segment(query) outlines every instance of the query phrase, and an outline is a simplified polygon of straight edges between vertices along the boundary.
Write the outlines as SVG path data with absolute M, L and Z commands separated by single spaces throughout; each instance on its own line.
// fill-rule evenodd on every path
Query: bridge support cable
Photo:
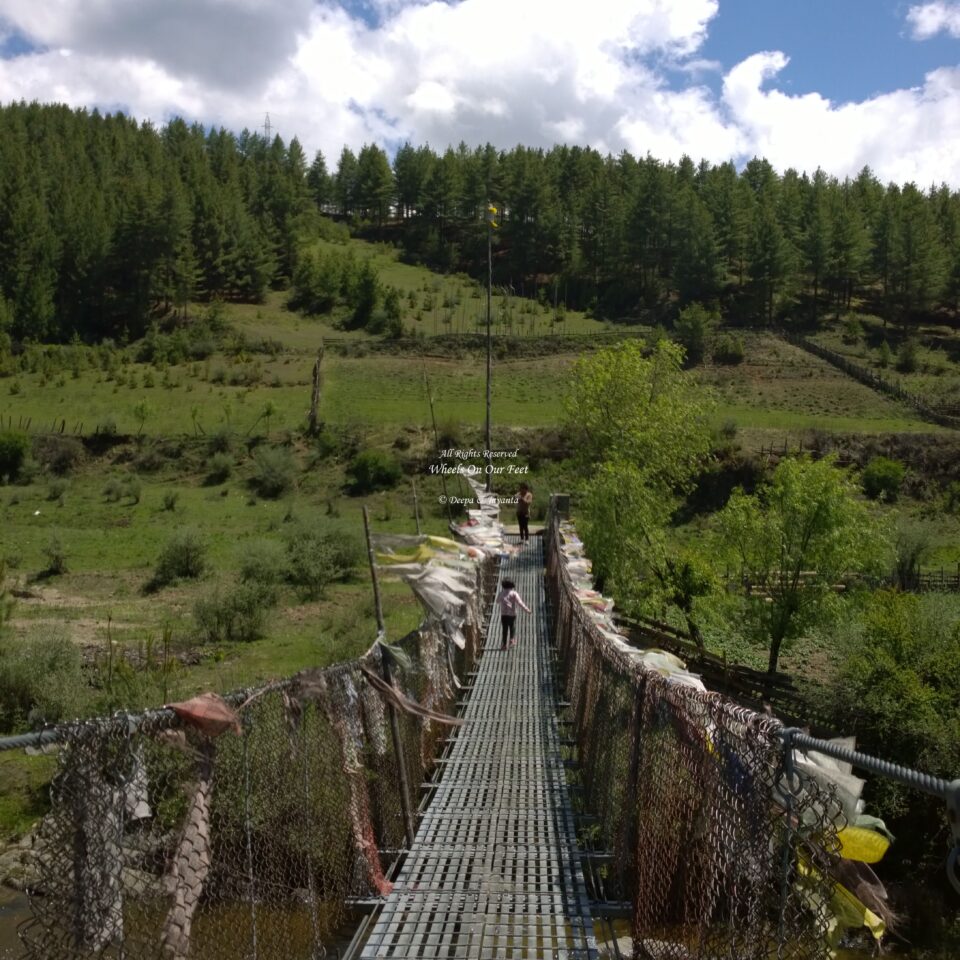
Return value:
M 440 779 L 433 784 L 411 848 L 362 951 L 363 960 L 378 958 L 567 958 L 571 960 L 594 960 L 598 955 L 565 770 L 560 730 L 555 711 L 558 695 L 545 609 L 542 544 L 536 537 L 502 566 L 501 574 L 513 580 L 533 613 L 518 615 L 517 646 L 502 650 L 500 616 L 491 616 L 483 652 L 462 717 L 467 723 L 448 743 L 442 759 Z

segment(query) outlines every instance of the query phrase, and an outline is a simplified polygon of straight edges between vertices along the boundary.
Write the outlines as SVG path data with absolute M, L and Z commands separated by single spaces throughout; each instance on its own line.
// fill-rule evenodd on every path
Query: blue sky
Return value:
M 438 150 L 457 142 L 544 146 L 565 142 L 674 160 L 685 154 L 715 162 L 765 156 L 777 167 L 853 176 L 867 163 L 883 180 L 960 183 L 960 0 L 495 0 L 131 0 L 0 0 L 0 102 L 29 98 L 104 109 L 122 101 L 136 117 L 161 122 L 173 115 L 238 130 L 259 127 L 269 111 L 275 131 L 335 160 L 343 145 L 429 143 Z
M 927 72 L 941 66 L 960 63 L 960 42 L 942 33 L 921 42 L 912 39 L 904 17 L 910 5 L 898 0 L 728 0 L 720 3 L 718 15 L 711 20 L 707 39 L 700 52 L 705 59 L 718 60 L 726 69 L 759 50 L 781 50 L 790 57 L 790 63 L 779 76 L 780 87 L 791 93 L 817 92 L 836 102 L 856 101 L 893 90 L 921 85 Z

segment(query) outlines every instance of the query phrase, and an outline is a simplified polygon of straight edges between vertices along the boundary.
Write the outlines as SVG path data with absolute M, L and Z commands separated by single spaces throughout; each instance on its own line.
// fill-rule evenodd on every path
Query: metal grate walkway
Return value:
M 517 646 L 502 652 L 499 607 L 494 609 L 471 695 L 462 715 L 467 722 L 454 739 L 442 763 L 443 773 L 417 831 L 416 839 L 362 953 L 363 960 L 378 958 L 564 958 L 568 960 L 595 960 L 597 953 L 586 890 L 576 844 L 574 818 L 567 788 L 555 710 L 557 694 L 547 633 L 541 539 L 536 537 L 501 567 L 501 577 L 512 579 L 533 614 L 518 613 Z

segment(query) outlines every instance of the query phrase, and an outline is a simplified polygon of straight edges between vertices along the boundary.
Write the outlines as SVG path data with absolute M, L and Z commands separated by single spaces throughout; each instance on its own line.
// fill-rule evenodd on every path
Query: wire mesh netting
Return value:
M 563 665 L 581 768 L 582 807 L 595 816 L 591 845 L 613 852 L 603 878 L 608 898 L 628 900 L 632 906 L 634 955 L 639 958 L 817 958 L 830 956 L 827 939 L 834 882 L 827 876 L 839 848 L 837 832 L 845 824 L 844 811 L 834 792 L 786 768 L 779 720 L 743 708 L 722 696 L 670 682 L 605 636 L 577 594 L 560 550 L 564 539 L 556 516 L 549 534 L 548 580 L 559 658 Z
M 362 659 L 321 670 L 308 670 L 286 680 L 227 697 L 236 715 L 217 736 L 210 724 L 190 724 L 184 711 L 166 708 L 139 715 L 121 715 L 65 725 L 54 730 L 59 759 L 51 787 L 51 809 L 32 839 L 39 876 L 30 894 L 32 915 L 19 932 L 30 958 L 267 958 L 279 960 L 319 957 L 346 916 L 348 898 L 382 895 L 389 890 L 392 855 L 406 845 L 401 783 L 408 783 L 407 810 L 416 810 L 419 788 L 446 728 L 428 716 L 396 709 L 394 716 L 405 778 L 401 776 L 391 723 L 392 706 L 374 686 L 387 659 L 397 691 L 437 712 L 453 711 L 460 679 L 475 662 L 482 636 L 482 594 L 489 564 L 476 566 L 477 589 L 467 601 L 455 646 L 443 623 L 430 620 L 394 647 L 376 643 Z

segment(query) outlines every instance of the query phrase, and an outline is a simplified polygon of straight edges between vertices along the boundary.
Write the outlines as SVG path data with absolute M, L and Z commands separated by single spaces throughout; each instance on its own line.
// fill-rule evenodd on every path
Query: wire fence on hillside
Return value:
M 29 958 L 203 958 L 289 960 L 321 956 L 347 916 L 347 898 L 382 895 L 389 889 L 392 857 L 406 846 L 409 818 L 445 727 L 434 715 L 453 712 L 460 683 L 478 654 L 482 642 L 484 590 L 491 588 L 489 564 L 477 567 L 477 590 L 465 606 L 460 650 L 443 624 L 430 621 L 394 648 L 377 642 L 363 658 L 231 695 L 227 702 L 206 698 L 141 714 L 91 719 L 0 742 L 0 749 L 57 750 L 57 769 L 50 786 L 51 809 L 32 837 L 31 916 L 20 931 Z M 384 696 L 383 667 L 391 672 L 399 697 Z
M 947 415 L 933 408 L 926 399 L 905 389 L 899 381 L 888 379 L 836 352 L 804 337 L 789 332 L 781 335 L 789 342 L 825 360 L 866 386 L 908 403 L 927 421 L 953 429 L 960 429 L 960 417 Z

